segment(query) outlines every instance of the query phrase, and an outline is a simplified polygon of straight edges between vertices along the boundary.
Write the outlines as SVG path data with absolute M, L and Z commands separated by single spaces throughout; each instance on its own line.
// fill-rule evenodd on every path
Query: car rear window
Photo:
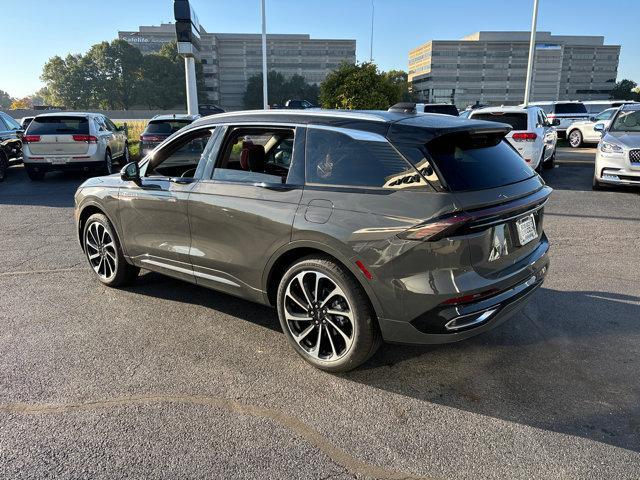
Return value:
M 159 120 L 157 121 L 150 121 L 148 125 L 145 132 L 149 134 L 164 134 L 169 135 L 176 132 L 182 128 L 192 123 L 190 120 Z
M 425 113 L 433 113 L 446 114 L 456 116 L 460 115 L 457 109 L 454 105 L 425 105 L 424 110 Z
M 441 175 L 451 191 L 464 191 L 494 188 L 522 181 L 532 177 L 535 173 L 523 160 L 514 149 L 503 140 L 501 135 L 481 135 L 453 134 L 440 137 L 428 143 L 427 148 Z
M 45 135 L 80 134 L 89 134 L 89 123 L 87 117 L 67 116 L 57 116 L 55 117 L 36 117 L 29 125 L 27 130 L 28 134 Z
M 509 124 L 515 130 L 527 130 L 527 113 L 504 113 L 480 113 L 472 115 L 471 119 L 478 120 L 483 120 Z
M 306 145 L 306 182 L 325 185 L 385 188 L 402 188 L 427 184 L 421 179 L 414 167 L 401 156 L 386 140 L 380 141 L 354 138 L 346 133 L 330 130 L 310 128 L 307 134 Z M 410 182 L 406 181 L 408 177 L 415 181 Z
M 586 114 L 587 110 L 584 104 L 580 103 L 568 103 L 564 104 L 560 103 L 555 105 L 555 114 L 571 114 L 575 113 Z

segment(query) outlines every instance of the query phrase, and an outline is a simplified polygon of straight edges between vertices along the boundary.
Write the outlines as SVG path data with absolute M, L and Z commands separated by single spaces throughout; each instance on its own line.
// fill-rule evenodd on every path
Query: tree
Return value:
M 627 79 L 623 79 L 615 84 L 614 88 L 610 94 L 610 99 L 625 100 L 637 100 L 638 96 L 632 91 L 637 87 L 637 83 L 631 80 Z
M 41 78 L 46 83 L 51 103 L 75 109 L 96 107 L 101 101 L 101 86 L 97 79 L 98 73 L 91 59 L 80 55 L 68 55 L 63 59 L 58 56 L 54 56 L 45 64 Z
M 0 90 L 0 108 L 9 108 L 11 104 L 14 99 L 6 92 L 2 90 Z
M 159 54 L 160 55 L 169 59 L 177 66 L 178 80 L 181 85 L 182 95 L 182 99 L 178 102 L 183 104 L 186 102 L 185 81 L 185 66 L 183 57 L 178 54 L 176 41 L 162 45 Z M 196 82 L 198 98 L 201 103 L 207 100 L 208 96 L 204 81 L 204 69 L 202 63 L 197 59 L 195 63 L 196 75 Z
M 414 101 L 413 95 L 409 90 L 408 75 L 405 71 L 399 70 L 390 70 L 383 74 L 386 80 L 392 85 L 396 88 L 398 97 L 400 102 L 409 102 Z
M 320 101 L 323 108 L 352 109 L 385 109 L 401 100 L 400 90 L 383 74 L 379 72 L 376 65 L 372 63 L 350 64 L 345 63 L 329 74 L 320 86 Z
M 268 84 L 268 105 L 282 104 L 291 99 L 305 99 L 313 103 L 317 102 L 319 90 L 318 85 L 308 84 L 303 76 L 298 75 L 294 75 L 287 79 L 282 73 L 273 70 L 268 72 L 267 78 Z M 262 74 L 260 73 L 249 78 L 247 84 L 244 96 L 244 106 L 248 109 L 259 109 L 263 107 L 262 80 Z
M 185 101 L 185 95 L 184 80 L 180 78 L 182 73 L 180 66 L 166 56 L 155 54 L 150 54 L 143 57 L 142 64 L 142 77 L 140 87 L 140 96 L 139 101 L 144 104 L 149 108 L 155 108 L 168 109 L 177 105 L 184 105 Z
M 28 109 L 32 107 L 31 101 L 30 101 L 29 97 L 25 97 L 21 99 L 14 99 L 10 106 L 11 111 L 12 110 L 21 109 Z

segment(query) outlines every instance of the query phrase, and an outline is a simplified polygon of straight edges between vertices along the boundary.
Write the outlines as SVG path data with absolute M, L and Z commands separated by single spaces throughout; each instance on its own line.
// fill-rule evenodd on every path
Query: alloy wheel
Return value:
M 578 130 L 574 130 L 570 135 L 569 137 L 569 141 L 572 147 L 577 147 L 580 145 L 581 141 L 581 135 Z
M 93 222 L 88 226 L 85 241 L 85 249 L 89 262 L 96 273 L 99 277 L 105 280 L 109 280 L 115 275 L 117 267 L 117 256 L 115 243 L 111 235 L 105 227 L 105 226 L 98 222 Z
M 304 270 L 293 277 L 288 283 L 284 297 L 284 314 L 289 331 L 296 343 L 311 357 L 325 361 L 332 361 L 340 359 L 347 354 L 353 343 L 355 337 L 353 311 L 345 293 L 330 277 L 317 271 L 309 270 Z

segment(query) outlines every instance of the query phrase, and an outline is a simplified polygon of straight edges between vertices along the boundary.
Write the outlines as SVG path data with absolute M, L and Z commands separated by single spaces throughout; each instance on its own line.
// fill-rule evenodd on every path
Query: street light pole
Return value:
M 531 93 L 533 71 L 535 55 L 536 33 L 538 10 L 538 0 L 534 0 L 534 4 L 532 22 L 530 42 L 528 61 L 527 74 L 525 87 L 524 106 L 528 106 L 530 98 L 530 91 Z
M 265 0 L 261 0 L 262 20 L 262 62 L 263 84 L 263 107 L 265 110 L 268 109 L 268 96 L 267 73 L 267 52 L 266 29 L 266 17 Z
M 373 45 L 374 25 L 374 19 L 375 9 L 374 0 L 371 0 L 372 9 L 371 20 L 371 28 L 370 49 L 370 62 L 373 63 Z

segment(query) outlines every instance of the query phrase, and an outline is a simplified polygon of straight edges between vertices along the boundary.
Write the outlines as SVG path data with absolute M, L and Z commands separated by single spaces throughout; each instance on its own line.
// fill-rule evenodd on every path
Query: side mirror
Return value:
M 601 134 L 604 133 L 605 129 L 605 125 L 602 123 L 598 123 L 593 126 L 594 131 L 601 133 Z
M 560 126 L 560 119 L 556 119 L 558 118 L 554 119 L 553 118 L 552 125 L 555 126 Z
M 140 170 L 137 162 L 129 162 L 121 169 L 120 176 L 123 181 L 131 181 L 137 183 L 141 182 L 140 174 Z
M 589 116 L 589 121 L 591 122 L 595 122 L 596 120 L 595 116 L 591 116 L 590 118 Z

